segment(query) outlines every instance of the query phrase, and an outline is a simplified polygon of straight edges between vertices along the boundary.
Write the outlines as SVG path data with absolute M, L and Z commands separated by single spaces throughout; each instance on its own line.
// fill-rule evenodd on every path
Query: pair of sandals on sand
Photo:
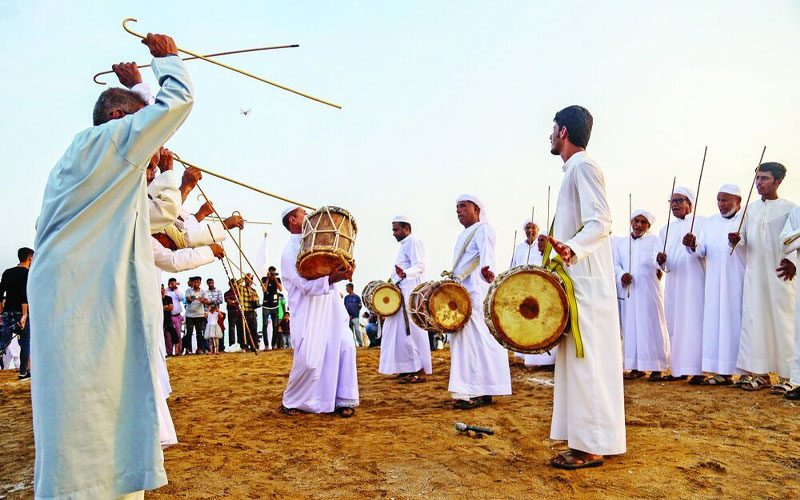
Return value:
M 769 377 L 748 375 L 742 375 L 736 383 L 732 384 L 735 388 L 739 388 L 743 390 L 752 392 L 770 388 L 770 394 L 781 395 L 785 395 L 795 389 L 788 381 L 784 380 L 780 381 L 776 384 L 772 385 L 770 382 Z M 798 394 L 798 398 L 800 399 L 800 394 Z
M 295 417 L 307 413 L 307 412 L 294 408 L 288 408 L 283 405 L 279 406 L 279 413 L 292 417 Z M 355 413 L 355 408 L 351 407 L 335 407 L 334 413 L 338 415 L 343 418 L 348 418 L 352 417 Z
M 424 383 L 427 379 L 427 375 L 421 375 L 416 372 L 414 373 L 402 373 L 397 375 L 400 384 L 413 384 Z
M 650 382 L 666 382 L 686 380 L 687 376 L 681 376 L 677 377 L 672 375 L 665 375 L 660 371 L 652 371 L 646 379 Z M 632 370 L 622 375 L 625 380 L 632 380 L 645 377 L 646 372 L 637 370 Z
M 453 404 L 454 409 L 463 410 L 469 410 L 477 408 L 483 406 L 491 405 L 493 402 L 492 396 L 478 396 L 480 397 L 471 398 L 467 400 L 457 399 Z

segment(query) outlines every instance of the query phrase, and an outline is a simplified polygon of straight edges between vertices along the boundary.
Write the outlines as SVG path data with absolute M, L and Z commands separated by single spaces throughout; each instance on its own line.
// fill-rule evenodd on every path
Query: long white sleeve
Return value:
M 187 227 L 187 242 L 189 247 L 194 248 L 202 246 L 207 246 L 213 243 L 219 243 L 226 240 L 227 234 L 221 222 L 216 222 L 212 223 L 202 223 L 197 226 Z M 211 232 L 208 231 L 211 227 Z
M 209 247 L 180 249 L 176 251 L 172 251 L 164 247 L 157 241 L 151 237 L 154 256 L 155 266 L 167 272 L 179 272 L 194 269 L 206 264 L 212 263 L 214 259 L 213 253 Z
M 151 232 L 154 233 L 161 231 L 170 224 L 177 218 L 181 203 L 181 195 L 176 186 L 174 173 L 171 169 L 155 177 L 148 187 L 148 195 L 149 215 L 151 228 Z
M 413 238 L 413 240 L 409 242 L 407 249 L 407 255 L 411 263 L 409 267 L 403 270 L 405 273 L 407 278 L 411 279 L 416 278 L 424 274 L 425 270 L 425 251 L 423 243 L 418 238 Z

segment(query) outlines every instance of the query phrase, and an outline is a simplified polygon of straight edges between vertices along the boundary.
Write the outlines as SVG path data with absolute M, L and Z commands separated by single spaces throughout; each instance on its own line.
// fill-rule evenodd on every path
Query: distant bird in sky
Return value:
M 247 108 L 249 109 L 240 109 L 240 114 L 242 114 L 244 116 L 248 116 L 250 113 L 251 112 L 251 108 Z

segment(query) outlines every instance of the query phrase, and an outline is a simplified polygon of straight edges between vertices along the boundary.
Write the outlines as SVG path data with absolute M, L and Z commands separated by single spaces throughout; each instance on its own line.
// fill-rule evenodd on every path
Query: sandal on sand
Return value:
M 551 465 L 556 468 L 568 470 L 572 470 L 593 467 L 597 467 L 603 465 L 604 461 L 604 457 L 592 460 L 588 460 L 571 449 L 570 451 L 560 454 L 550 460 Z
M 705 386 L 728 386 L 734 384 L 730 376 L 725 376 L 717 374 L 714 374 L 703 381 L 700 385 Z
M 751 375 L 741 375 L 737 381 L 732 385 L 734 386 L 732 387 L 741 389 L 744 385 L 748 385 L 753 380 L 753 376 Z
M 355 413 L 355 408 L 351 407 L 337 407 L 334 411 L 336 414 L 343 418 L 348 418 L 352 417 Z
M 706 378 L 702 375 L 694 375 L 689 379 L 688 384 L 691 385 L 702 385 Z
M 784 398 L 790 400 L 800 400 L 800 386 L 797 387 L 787 392 L 784 394 Z
M 306 413 L 301 410 L 293 408 L 288 408 L 283 405 L 281 405 L 279 409 L 279 413 L 293 417 L 298 416 L 304 413 Z
M 761 376 L 757 376 L 750 381 L 742 385 L 741 388 L 746 391 L 756 391 L 769 388 L 771 387 L 770 383 Z
M 427 377 L 424 378 L 419 376 L 419 375 L 414 374 L 416 375 L 411 375 L 411 376 L 400 379 L 400 383 L 403 384 L 415 384 L 422 383 L 426 382 L 427 378 Z
M 793 389 L 793 386 L 789 382 L 784 380 L 779 382 L 778 384 L 773 385 L 770 391 L 770 394 L 780 395 L 784 395 Z
M 465 400 L 459 399 L 455 401 L 453 405 L 455 409 L 462 410 L 469 410 L 477 408 L 483 405 L 481 398 L 470 398 L 469 400 Z
M 671 374 L 663 377 L 663 381 L 667 382 L 678 381 L 686 380 L 688 378 L 686 375 L 678 376 L 676 377 Z
M 659 371 L 655 371 L 651 372 L 647 379 L 650 382 L 661 382 L 665 381 L 665 376 Z
M 636 370 L 632 370 L 623 376 L 624 379 L 629 380 L 637 379 L 645 376 L 645 373 L 641 371 Z

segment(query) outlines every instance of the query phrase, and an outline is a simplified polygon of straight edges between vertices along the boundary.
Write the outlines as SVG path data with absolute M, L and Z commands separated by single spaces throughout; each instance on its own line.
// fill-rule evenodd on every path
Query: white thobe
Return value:
M 414 288 L 425 280 L 425 252 L 423 243 L 412 233 L 402 240 L 394 263 L 405 272 L 405 277 L 401 282 L 393 267 L 391 279 L 401 289 L 405 306 L 400 308 L 396 313 L 386 318 L 382 330 L 379 369 L 380 374 L 415 373 L 422 369 L 427 374 L 432 374 L 432 366 L 429 341 L 427 332 L 416 325 L 409 317 L 409 297 Z
M 653 234 L 645 234 L 637 239 L 619 238 L 614 242 L 614 267 L 619 296 L 621 300 L 622 331 L 624 355 L 624 370 L 665 371 L 668 366 L 670 347 L 664 308 L 664 299 L 661 283 L 657 276 L 658 266 L 652 257 L 659 238 Z M 629 287 L 623 285 L 621 279 L 624 274 L 629 272 L 633 279 Z
M 542 262 L 542 254 L 538 248 L 538 243 L 535 238 L 533 244 L 529 245 L 526 239 L 517 245 L 511 264 L 512 268 L 518 266 L 527 264 L 541 266 Z M 554 364 L 557 351 L 557 347 L 554 347 L 549 353 L 535 354 L 527 354 L 515 353 L 515 356 L 523 358 L 526 366 L 546 366 Z
M 742 228 L 740 246 L 747 249 L 743 297 L 742 326 L 737 364 L 737 368 L 756 374 L 777 373 L 781 377 L 790 377 L 794 342 L 796 286 L 793 282 L 781 280 L 775 271 L 784 256 L 784 251 L 780 235 L 795 204 L 780 198 L 776 200 L 756 200 L 749 205 Z M 787 259 L 796 260 L 792 254 Z
M 511 395 L 510 371 L 507 350 L 501 346 L 489 331 L 485 322 L 483 305 L 489 286 L 481 274 L 481 269 L 487 266 L 494 267 L 495 237 L 494 229 L 487 223 L 477 223 L 464 229 L 456 241 L 454 252 L 454 275 L 459 276 L 466 271 L 474 259 L 479 258 L 479 265 L 462 280 L 462 285 L 469 291 L 472 307 L 472 314 L 463 329 L 450 334 L 451 365 L 448 389 L 455 399 L 467 399 L 478 396 Z M 467 246 L 466 250 L 457 265 L 455 261 L 469 235 L 474 232 L 474 236 Z
M 682 243 L 684 236 L 689 233 L 692 222 L 692 214 L 688 214 L 684 219 L 676 219 L 670 222 L 668 240 L 666 250 L 667 259 L 664 268 L 664 303 L 671 350 L 670 359 L 670 371 L 673 376 L 694 375 L 702 375 L 702 341 L 705 283 L 705 262 Z M 667 227 L 665 226 L 659 231 L 659 239 L 651 257 L 655 263 L 657 253 L 664 251 L 664 241 Z M 698 215 L 694 223 L 693 233 L 698 234 L 702 229 L 706 218 Z
M 170 224 L 176 219 L 181 203 L 181 194 L 176 185 L 174 172 L 171 169 L 156 176 L 147 188 L 149 204 L 148 205 L 151 228 L 162 228 Z
M 780 236 L 780 240 L 783 247 L 783 251 L 786 256 L 792 256 L 796 258 L 796 253 L 800 248 L 800 207 L 796 207 L 791 211 L 782 231 Z M 793 385 L 800 386 L 800 318 L 796 317 L 795 326 L 794 352 L 792 360 L 791 373 L 790 381 Z M 800 305 L 796 309 L 796 314 L 800 314 Z M 797 294 L 796 300 L 800 300 L 800 294 Z M 796 282 L 800 280 L 795 278 Z M 793 242 L 788 240 L 794 239 Z
M 331 413 L 338 407 L 353 407 L 358 405 L 359 398 L 356 365 L 356 352 L 349 324 L 349 316 L 334 285 L 330 284 L 327 276 L 312 280 L 305 279 L 297 273 L 296 264 L 301 238 L 301 234 L 292 234 L 283 252 L 281 260 L 282 282 L 287 291 L 289 304 L 292 314 L 292 343 L 294 347 L 293 362 L 283 400 L 284 407 L 315 413 Z
M 150 233 L 162 228 L 150 227 L 145 171 L 150 159 L 184 121 L 192 106 L 191 84 L 180 57 L 154 58 L 153 68 L 162 86 L 155 104 L 127 116 L 80 132 L 51 172 L 47 182 L 35 239 L 36 257 L 31 267 L 27 290 L 31 308 L 31 350 L 34 363 L 41 368 L 32 378 L 31 391 L 35 448 L 34 493 L 37 498 L 113 498 L 127 493 L 160 487 L 167 482 L 159 440 L 156 404 L 156 337 L 159 303 Z
M 586 152 L 577 152 L 563 166 L 564 174 L 555 211 L 554 238 L 568 245 L 575 253 L 574 261 L 567 271 L 573 281 L 584 354 L 584 358 L 577 358 L 574 336 L 570 333 L 560 342 L 554 374 L 554 401 L 550 438 L 556 440 L 567 440 L 570 448 L 594 454 L 614 455 L 624 453 L 626 449 L 622 367 L 622 351 L 616 291 L 610 239 L 611 218 L 605 192 L 604 174 Z
M 737 231 L 741 217 L 741 210 L 729 220 L 718 214 L 707 218 L 703 227 L 697 237 L 697 247 L 696 254 L 698 258 L 705 258 L 705 270 L 704 307 L 702 337 L 702 371 L 725 375 L 740 373 L 736 366 L 741 328 L 743 284 L 744 280 L 746 247 L 739 248 L 731 257 L 727 234 Z

